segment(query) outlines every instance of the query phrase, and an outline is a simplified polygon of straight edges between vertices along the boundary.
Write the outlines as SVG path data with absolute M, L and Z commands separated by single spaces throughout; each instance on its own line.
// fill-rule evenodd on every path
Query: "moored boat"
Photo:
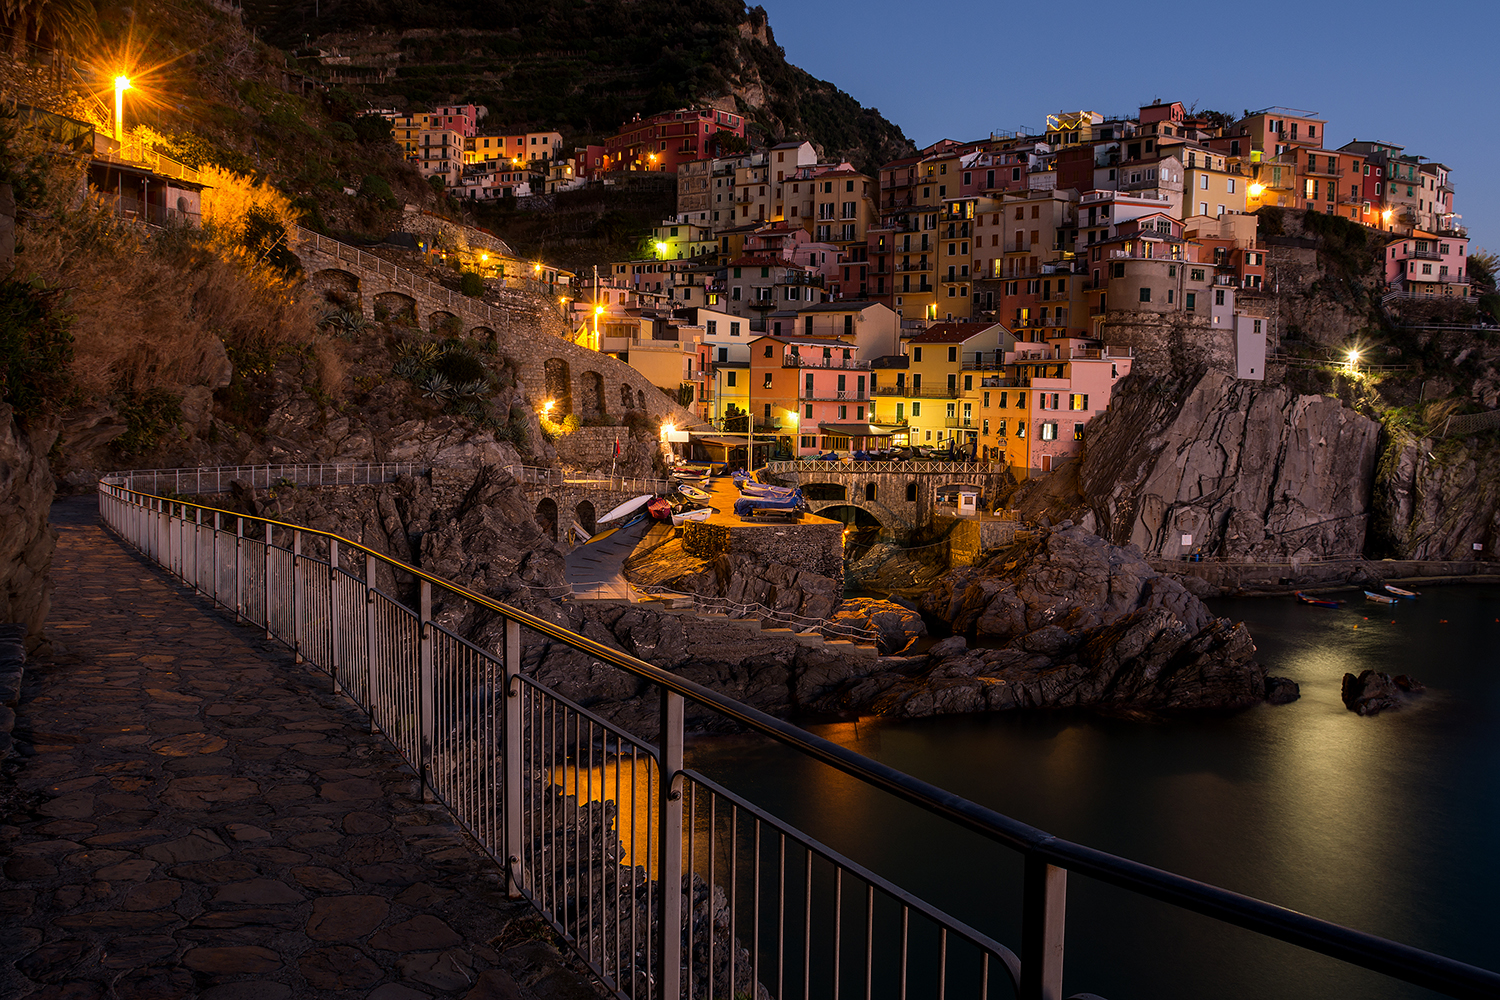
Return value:
M 1307 594 L 1301 591 L 1296 591 L 1295 596 L 1300 603 L 1308 605 L 1329 608 L 1338 608 L 1344 603 L 1342 600 L 1322 599 Z
M 697 501 L 707 501 L 711 499 L 711 494 L 695 487 L 686 485 L 681 485 L 678 491 L 684 496 Z
M 1398 598 L 1391 596 L 1366 590 L 1364 593 L 1367 600 L 1377 603 L 1391 605 L 1399 603 Z
M 1384 584 L 1383 589 L 1388 593 L 1402 598 L 1413 599 L 1420 596 L 1420 592 L 1413 591 L 1405 589 L 1389 584 Z

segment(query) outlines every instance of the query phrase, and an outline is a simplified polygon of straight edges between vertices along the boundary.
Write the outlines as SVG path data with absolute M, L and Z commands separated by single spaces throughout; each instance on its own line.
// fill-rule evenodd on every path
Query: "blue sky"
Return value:
M 1470 0 L 1433 4 L 1371 0 L 1358 4 L 1313 0 L 1271 7 L 1240 4 L 1005 3 L 947 0 L 932 5 L 891 0 L 759 0 L 789 61 L 881 111 L 920 146 L 944 137 L 965 140 L 1026 126 L 1039 129 L 1050 112 L 1085 109 L 1110 115 L 1125 113 L 1158 98 L 1231 113 L 1277 105 L 1314 111 L 1327 120 L 1332 147 L 1356 138 L 1385 140 L 1452 167 L 1456 207 L 1476 247 L 1500 251 L 1500 133 L 1494 122 L 1500 91 L 1500 4 Z

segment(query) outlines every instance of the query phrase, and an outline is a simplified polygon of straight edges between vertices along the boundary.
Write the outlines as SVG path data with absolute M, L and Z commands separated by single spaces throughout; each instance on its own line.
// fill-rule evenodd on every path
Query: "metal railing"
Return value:
M 988 998 L 991 978 L 1008 980 L 1023 1000 L 1062 997 L 1065 913 L 1069 872 L 1454 996 L 1500 996 L 1499 975 L 1056 838 L 879 763 L 672 673 L 331 533 L 238 514 L 99 482 L 100 516 L 116 534 L 200 593 L 289 646 L 299 660 L 326 672 L 416 770 L 425 794 L 440 800 L 506 875 L 510 895 L 528 899 L 611 991 L 630 1000 L 772 995 L 777 1000 L 874 992 L 944 997 L 948 990 Z M 1021 955 L 936 909 L 684 765 L 685 714 L 689 703 L 718 723 L 743 726 L 1023 856 Z M 659 693 L 659 724 L 650 737 L 617 726 L 522 672 L 523 652 L 542 658 L 553 644 L 630 675 Z
M 234 481 L 247 488 L 272 488 L 282 485 L 305 486 L 361 485 L 393 482 L 402 475 L 422 476 L 430 473 L 430 466 L 407 463 L 346 463 L 342 464 L 307 464 L 185 468 L 121 471 L 106 474 L 106 480 L 140 492 L 176 496 L 227 492 Z
M 817 459 L 769 461 L 765 468 L 769 474 L 821 473 L 833 472 L 844 473 L 864 473 L 949 474 L 1002 473 L 1007 467 L 1002 463 L 971 462 L 940 459 L 888 460 L 833 462 Z
M 677 486 L 670 481 L 656 478 L 616 476 L 540 467 L 516 466 L 505 466 L 507 472 L 524 484 L 563 487 L 576 487 L 619 492 L 664 494 L 674 492 Z

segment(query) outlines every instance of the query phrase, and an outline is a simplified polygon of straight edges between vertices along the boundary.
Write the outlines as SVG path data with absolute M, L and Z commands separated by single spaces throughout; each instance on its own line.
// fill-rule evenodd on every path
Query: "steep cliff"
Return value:
M 52 585 L 49 575 L 56 534 L 48 525 L 48 514 L 55 490 L 46 455 L 57 435 L 56 421 L 37 419 L 24 429 L 15 421 L 13 406 L 0 402 L 0 621 L 25 625 L 27 650 L 35 651 L 43 642 L 42 628 L 50 608 Z
M 1135 544 L 1150 557 L 1173 557 L 1195 548 L 1229 558 L 1268 560 L 1357 556 L 1363 551 L 1381 425 L 1326 396 L 1299 395 L 1282 386 L 1242 382 L 1214 370 L 1186 383 L 1132 376 L 1119 387 L 1108 412 L 1093 424 L 1079 476 L 1081 493 L 1098 532 L 1118 544 Z
M 1416 435 L 1388 423 L 1390 431 L 1380 459 L 1374 486 L 1370 547 L 1371 555 L 1413 559 L 1462 560 L 1494 557 L 1500 542 L 1500 436 L 1495 431 L 1464 437 L 1441 438 Z

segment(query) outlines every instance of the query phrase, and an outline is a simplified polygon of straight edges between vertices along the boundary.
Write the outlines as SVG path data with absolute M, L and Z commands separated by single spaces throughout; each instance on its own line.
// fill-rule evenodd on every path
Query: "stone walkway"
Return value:
M 401 1000 L 440 997 L 582 1000 L 599 996 L 581 967 L 557 954 L 547 929 L 526 904 L 506 900 L 502 879 L 439 807 L 422 804 L 413 774 L 328 683 L 249 627 L 237 625 L 102 531 L 90 496 L 58 502 L 52 518 L 61 532 L 54 572 L 56 593 L 48 632 L 58 646 L 52 658 L 28 664 L 13 754 L 0 777 L 0 996 L 58 1000 L 177 1000 L 264 1000 L 332 996 Z

